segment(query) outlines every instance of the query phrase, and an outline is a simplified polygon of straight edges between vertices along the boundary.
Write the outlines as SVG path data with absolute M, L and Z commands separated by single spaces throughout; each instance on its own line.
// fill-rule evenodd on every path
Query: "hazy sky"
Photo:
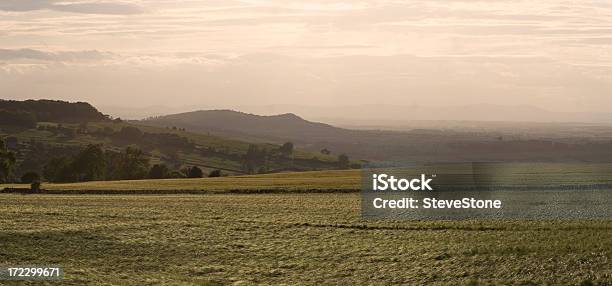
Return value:
M 439 105 L 481 104 L 530 105 L 557 111 L 609 111 L 612 104 L 612 1 L 404 1 L 264 0 L 260 1 L 224 0 L 134 0 L 130 1 L 50 0 L 0 0 L 0 99 L 50 98 L 87 101 L 104 106 L 230 107 L 248 105 L 293 104 L 336 106 L 344 104 Z

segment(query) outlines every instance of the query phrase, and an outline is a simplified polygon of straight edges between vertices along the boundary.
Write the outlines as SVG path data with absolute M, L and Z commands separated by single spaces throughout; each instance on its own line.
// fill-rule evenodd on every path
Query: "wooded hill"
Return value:
M 267 173 L 290 171 L 322 170 L 342 168 L 348 168 L 348 162 L 339 163 L 337 157 L 295 149 L 292 144 L 269 144 L 260 142 L 255 144 L 239 140 L 233 140 L 211 135 L 193 133 L 177 127 L 156 127 L 127 122 L 104 115 L 87 103 L 73 103 L 43 100 L 39 101 L 30 100 L 22 102 L 14 101 L 0 101 L 5 114 L 27 114 L 34 123 L 24 124 L 19 120 L 9 117 L 0 121 L 0 140 L 4 141 L 7 150 L 16 156 L 17 161 L 12 172 L 12 181 L 16 181 L 29 171 L 44 176 L 46 166 L 60 162 L 68 167 L 80 157 L 101 152 L 88 147 L 98 146 L 107 162 L 118 156 L 131 156 L 127 151 L 128 147 L 142 151 L 142 157 L 146 159 L 147 172 L 156 165 L 163 165 L 165 177 L 173 177 L 188 176 L 190 168 L 198 167 L 204 175 L 221 175 Z M 124 177 L 100 171 L 96 177 L 84 179 L 124 179 Z M 83 179 L 78 175 L 70 175 L 59 181 L 78 181 Z M 149 176 L 148 172 L 135 179 Z M 52 180 L 43 176 L 42 180 Z M 82 153 L 88 149 L 91 153 Z
M 36 122 L 48 122 L 71 123 L 75 123 L 91 121 L 105 121 L 110 118 L 100 112 L 88 103 L 82 102 L 70 103 L 62 101 L 52 100 L 28 100 L 24 101 L 6 100 L 0 100 L 0 120 L 5 126 L 28 127 L 35 127 Z

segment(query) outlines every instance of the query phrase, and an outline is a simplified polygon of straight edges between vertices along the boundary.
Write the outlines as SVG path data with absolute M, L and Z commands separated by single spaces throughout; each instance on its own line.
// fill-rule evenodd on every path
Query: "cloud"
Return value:
M 90 60 L 99 60 L 110 57 L 113 54 L 96 50 L 76 51 L 64 51 L 56 52 L 44 51 L 33 49 L 24 48 L 22 49 L 0 49 L 0 60 L 25 60 L 23 59 L 31 60 L 54 61 L 67 61 Z
M 268 102 L 301 103 L 306 100 L 341 104 L 345 102 L 391 100 L 407 104 L 418 101 L 441 104 L 458 100 L 474 103 L 528 103 L 539 106 L 553 105 L 561 110 L 570 109 L 582 103 L 581 109 L 601 109 L 612 104 L 612 99 L 607 95 L 612 89 L 612 55 L 607 48 L 612 47 L 612 19 L 606 16 L 611 7 L 609 3 L 588 4 L 571 1 L 551 1 L 387 0 L 366 1 L 327 0 L 0 0 L 0 32 L 2 39 L 0 58 L 8 75 L 0 73 L 0 93 L 34 97 L 41 94 L 111 102 L 127 100 L 126 104 L 139 105 L 143 99 L 162 105 L 176 101 L 194 104 L 205 102 L 213 105 Z M 144 9 L 155 12 L 129 17 L 98 16 L 84 13 L 115 14 L 143 13 Z M 2 13 L 8 11 L 42 11 L 30 13 Z M 167 94 L 179 94 L 170 100 Z
M 612 37 L 593 37 L 589 38 L 585 38 L 581 40 L 581 42 L 589 44 L 602 45 L 612 45 Z
M 146 11 L 141 7 L 132 3 L 115 1 L 75 1 L 45 0 L 2 0 L 0 3 L 0 10 L 6 11 L 21 12 L 40 10 L 50 10 L 68 12 L 90 14 L 100 14 L 121 15 L 138 14 L 143 13 Z
M 482 104 L 517 105 L 526 104 L 559 111 L 571 110 L 575 108 L 582 110 L 601 110 L 612 103 L 608 94 L 612 84 L 612 79 L 601 75 L 609 74 L 609 69 L 598 68 L 599 71 L 565 64 L 533 56 L 500 55 L 496 56 L 445 56 L 425 57 L 410 55 L 378 56 L 346 56 L 319 58 L 300 58 L 270 53 L 260 53 L 225 59 L 214 63 L 206 60 L 206 54 L 187 54 L 179 61 L 156 57 L 132 57 L 125 61 L 112 60 L 104 64 L 82 65 L 48 65 L 44 67 L 13 66 L 0 76 L 0 93 L 9 94 L 14 98 L 27 98 L 41 96 L 74 100 L 85 100 L 107 105 L 119 102 L 126 105 L 137 106 L 145 100 L 148 104 L 167 105 L 183 104 L 190 105 L 206 104 L 215 107 L 270 104 L 310 104 L 316 101 L 327 105 L 358 104 L 409 104 L 436 105 Z
M 294 45 L 278 46 L 274 46 L 270 48 L 277 49 L 293 49 L 314 50 L 333 50 L 356 49 L 367 49 L 375 47 L 374 45 L 351 44 L 340 44 L 336 45 Z

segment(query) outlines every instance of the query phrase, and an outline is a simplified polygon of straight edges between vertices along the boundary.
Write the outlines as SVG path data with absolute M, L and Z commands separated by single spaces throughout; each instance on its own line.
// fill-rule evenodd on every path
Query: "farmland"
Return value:
M 486 285 L 494 284 L 537 285 L 544 284 L 609 285 L 612 280 L 612 239 L 612 222 L 603 220 L 576 220 L 512 221 L 498 220 L 420 221 L 362 220 L 360 216 L 359 170 L 306 172 L 196 179 L 91 182 L 68 184 L 43 184 L 45 194 L 0 194 L 0 242 L 0 265 L 60 265 L 66 273 L 62 285 L 102 284 L 111 285 L 169 285 L 336 284 L 422 284 Z M 574 166 L 554 164 L 540 165 L 513 165 L 525 176 L 516 184 L 553 183 L 608 181 L 605 165 Z M 502 176 L 503 185 L 513 181 Z M 22 185 L 4 185 L 0 187 L 26 187 Z M 2 281 L 8 286 L 18 283 Z
M 242 193 L 281 192 L 285 193 L 306 192 L 357 192 L 361 187 L 361 170 L 329 170 L 327 171 L 293 172 L 208 178 L 184 179 L 166 179 L 99 181 L 74 183 L 42 183 L 43 192 L 59 194 L 74 194 L 78 193 L 101 194 L 121 194 L 220 193 L 233 192 Z M 508 163 L 491 166 L 485 165 L 476 167 L 481 169 L 486 168 L 486 172 L 493 173 L 489 179 L 491 184 L 502 187 L 542 187 L 551 188 L 573 186 L 608 185 L 612 180 L 612 164 L 586 163 Z M 451 174 L 459 172 L 465 172 L 470 164 L 442 164 L 429 166 L 418 170 L 430 174 Z M 19 184 L 0 184 L 0 190 L 6 187 L 21 188 L 29 188 L 29 185 Z
M 140 193 L 154 194 L 159 193 L 185 193 L 194 192 L 198 193 L 233 192 L 307 192 L 330 191 L 357 191 L 360 187 L 360 170 L 341 170 L 339 171 L 299 172 L 287 173 L 279 173 L 259 175 L 222 177 L 214 178 L 184 179 L 142 180 L 105 181 L 61 184 L 44 183 L 42 187 L 46 192 L 55 193 L 89 193 L 118 194 L 125 193 L 129 194 Z M 27 185 L 17 184 L 0 185 L 0 190 L 5 187 L 27 188 Z
M 64 285 L 103 284 L 112 285 L 147 285 L 170 284 L 174 285 L 277 284 L 358 284 L 368 281 L 373 284 L 520 284 L 527 285 L 540 284 L 607 285 L 612 279 L 612 270 L 609 266 L 612 258 L 612 224 L 608 221 L 459 221 L 455 222 L 435 221 L 427 222 L 361 221 L 359 215 L 359 194 L 238 194 L 118 196 L 25 195 L 0 194 L 3 206 L 0 210 L 1 240 L 0 265 L 61 265 L 65 270 Z
M 207 173 L 218 168 L 227 174 L 242 174 L 247 173 L 243 168 L 243 156 L 252 144 L 259 149 L 271 151 L 278 149 L 277 145 L 265 143 L 251 143 L 169 128 L 153 127 L 124 122 L 92 122 L 84 126 L 77 124 L 61 124 L 50 122 L 39 122 L 37 128 L 11 130 L 7 131 L 0 127 L 0 141 L 9 136 L 20 143 L 11 150 L 17 152 L 18 161 L 17 176 L 27 171 L 34 171 L 41 173 L 44 165 L 48 163 L 49 159 L 62 154 L 81 149 L 90 144 L 98 144 L 109 150 L 118 152 L 129 146 L 137 146 L 147 152 L 151 164 L 165 164 L 177 168 L 189 166 L 199 166 Z M 290 157 L 276 156 L 270 155 L 264 166 L 267 172 L 286 170 L 309 170 L 332 169 L 336 167 L 336 157 L 315 152 L 308 152 L 298 149 L 294 149 Z M 133 138 L 129 136 L 125 139 L 120 135 L 123 128 L 133 129 L 137 128 L 141 134 Z

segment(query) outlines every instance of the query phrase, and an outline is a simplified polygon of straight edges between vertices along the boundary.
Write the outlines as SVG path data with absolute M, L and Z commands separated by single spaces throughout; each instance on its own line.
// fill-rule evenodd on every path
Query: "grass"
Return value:
M 322 194 L 225 194 L 145 196 L 126 195 L 108 196 L 33 195 L 1 194 L 0 223 L 0 265 L 61 265 L 66 273 L 61 285 L 226 285 L 279 284 L 319 285 L 354 284 L 393 285 L 397 284 L 418 285 L 489 285 L 493 284 L 516 285 L 609 285 L 612 281 L 612 222 L 608 221 L 402 221 L 361 221 L 359 194 Z M 23 283 L 1 281 L 7 285 L 23 285 Z
M 144 132 L 155 133 L 172 133 L 180 136 L 185 137 L 199 145 L 225 150 L 229 153 L 246 153 L 251 143 L 239 140 L 195 132 L 178 130 L 154 126 L 146 125 L 138 123 L 132 123 Z M 319 160 L 326 162 L 337 162 L 337 157 L 335 156 L 322 154 L 318 152 L 310 152 L 298 149 L 295 149 L 293 155 L 295 159 L 307 159 L 316 158 Z M 279 146 L 275 144 L 265 143 L 254 143 L 260 147 L 260 148 L 270 150 L 277 149 Z M 112 126 L 112 124 L 106 123 L 98 123 L 97 127 Z
M 240 176 L 194 179 L 176 179 L 121 181 L 105 181 L 61 184 L 45 183 L 41 187 L 47 191 L 58 193 L 155 193 L 214 192 L 261 192 L 265 191 L 294 192 L 341 191 L 356 191 L 360 189 L 360 170 L 347 170 L 345 171 L 328 171 L 306 172 L 280 173 L 250 176 Z M 0 189 L 7 187 L 20 188 L 28 188 L 28 185 L 18 184 L 0 185 Z
M 180 150 L 169 150 L 162 148 L 158 145 L 150 146 L 151 163 L 160 163 L 161 157 L 168 158 L 176 156 L 183 166 L 199 166 L 207 173 L 216 169 L 221 169 L 227 174 L 244 174 L 240 155 L 245 154 L 251 143 L 222 137 L 160 127 L 149 126 L 125 122 L 90 122 L 87 127 L 90 132 L 107 128 L 118 131 L 127 126 L 137 126 L 142 132 L 162 134 L 175 134 L 188 139 L 198 147 L 188 152 L 180 152 Z M 0 137 L 14 136 L 22 143 L 28 143 L 32 141 L 55 147 L 69 147 L 82 148 L 89 144 L 102 144 L 108 149 L 119 151 L 125 148 L 127 142 L 115 141 L 110 137 L 99 137 L 86 134 L 77 134 L 72 138 L 68 139 L 61 135 L 55 135 L 49 131 L 34 129 L 29 129 L 5 134 L 0 129 Z M 295 148 L 292 158 L 284 158 L 270 161 L 267 167 L 271 170 L 296 169 L 304 170 L 329 169 L 336 167 L 337 156 L 324 155 L 318 152 L 309 152 Z M 254 143 L 262 149 L 271 150 L 279 149 L 278 145 L 263 143 Z M 210 148 L 226 155 L 203 155 L 201 150 L 205 148 Z M 76 130 L 80 124 L 66 124 L 62 126 Z M 46 122 L 40 122 L 39 125 L 49 125 L 54 126 L 58 123 Z M 314 163 L 307 161 L 315 158 L 319 161 Z M 136 146 L 143 142 L 135 141 Z M 29 155 L 26 150 L 25 156 Z
M 105 181 L 74 183 L 43 183 L 42 188 L 48 192 L 55 193 L 132 194 L 205 193 L 214 193 L 237 192 L 243 193 L 272 192 L 303 192 L 358 191 L 361 187 L 361 170 L 330 170 L 326 171 L 295 172 L 194 179 L 182 179 Z M 612 180 L 612 164 L 572 164 L 550 163 L 514 163 L 485 167 L 486 171 L 493 174 L 488 183 L 493 186 L 504 187 L 520 187 L 527 188 L 536 186 L 550 189 L 575 186 L 579 186 L 584 189 L 599 185 L 605 185 L 608 189 Z M 463 165 L 450 164 L 452 165 L 437 165 L 423 171 L 427 174 L 455 174 L 467 171 Z M 21 188 L 28 188 L 29 185 L 15 184 L 0 185 L 0 190 L 6 187 Z

